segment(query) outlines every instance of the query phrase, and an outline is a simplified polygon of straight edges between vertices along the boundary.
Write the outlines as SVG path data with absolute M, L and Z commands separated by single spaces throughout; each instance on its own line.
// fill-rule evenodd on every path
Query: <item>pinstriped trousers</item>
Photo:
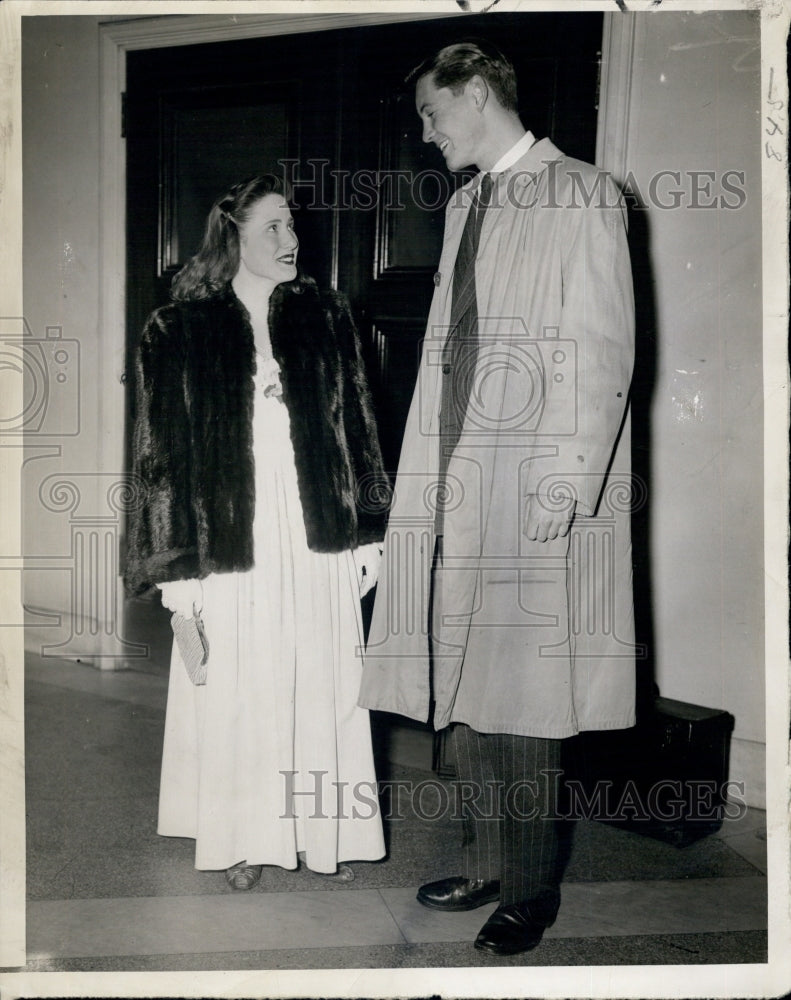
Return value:
M 505 734 L 479 733 L 461 722 L 450 727 L 458 777 L 456 789 L 464 823 L 462 876 L 471 879 L 500 880 L 500 903 L 530 902 L 531 915 L 538 921 L 547 925 L 553 921 L 560 902 L 557 822 L 558 788 L 561 775 L 561 741 Z

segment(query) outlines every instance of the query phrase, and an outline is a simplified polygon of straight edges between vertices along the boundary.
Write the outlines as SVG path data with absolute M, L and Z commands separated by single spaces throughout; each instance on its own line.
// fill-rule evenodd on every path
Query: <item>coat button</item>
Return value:
M 435 286 L 439 286 L 441 282 L 441 274 L 440 272 L 436 272 L 433 276 L 433 281 Z
M 442 372 L 443 370 L 443 374 L 447 375 L 451 373 L 451 366 L 448 364 L 444 365 L 443 364 Z

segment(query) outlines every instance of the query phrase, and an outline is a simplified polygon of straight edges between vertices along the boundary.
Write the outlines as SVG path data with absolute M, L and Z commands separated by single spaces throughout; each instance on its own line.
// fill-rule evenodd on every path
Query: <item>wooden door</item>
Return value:
M 126 107 L 128 252 L 127 257 L 127 350 L 130 357 L 148 312 L 167 301 L 171 278 L 197 248 L 205 218 L 214 199 L 232 184 L 254 173 L 282 169 L 293 185 L 301 266 L 322 284 L 336 286 L 349 295 L 363 337 L 387 467 L 395 471 L 442 240 L 445 201 L 463 177 L 448 174 L 437 148 L 423 144 L 412 89 L 401 86 L 406 73 L 424 57 L 446 42 L 477 35 L 495 43 L 514 60 L 519 81 L 520 110 L 524 124 L 539 137 L 548 135 L 568 154 L 592 161 L 595 147 L 597 84 L 603 15 L 541 13 L 470 16 L 135 52 L 128 54 Z M 135 639 L 134 612 L 127 613 L 126 634 Z

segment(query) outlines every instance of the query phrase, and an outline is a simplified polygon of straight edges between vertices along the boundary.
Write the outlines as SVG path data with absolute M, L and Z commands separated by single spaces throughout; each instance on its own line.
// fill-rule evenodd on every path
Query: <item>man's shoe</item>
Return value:
M 509 955 L 530 950 L 540 943 L 545 927 L 531 919 L 525 907 L 519 904 L 503 904 L 498 907 L 482 928 L 475 942 L 475 948 L 497 955 Z
M 460 876 L 455 876 L 429 883 L 420 887 L 416 898 L 425 907 L 447 911 L 461 911 L 473 909 L 499 899 L 500 884 L 498 880 L 487 881 L 483 880 L 470 880 Z

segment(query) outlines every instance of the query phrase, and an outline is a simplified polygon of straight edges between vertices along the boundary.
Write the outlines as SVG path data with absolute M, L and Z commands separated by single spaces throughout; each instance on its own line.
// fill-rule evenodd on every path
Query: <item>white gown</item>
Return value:
M 159 804 L 158 834 L 196 839 L 195 868 L 203 870 L 225 869 L 238 862 L 296 868 L 298 852 L 305 852 L 309 869 L 332 874 L 340 861 L 381 859 L 385 851 L 376 791 L 368 711 L 357 707 L 361 670 L 362 627 L 355 564 L 351 553 L 315 554 L 307 546 L 286 406 L 275 396 L 264 396 L 264 387 L 273 381 L 271 369 L 259 362 L 254 420 L 256 507 L 254 526 L 255 568 L 245 573 L 214 574 L 203 581 L 203 618 L 210 647 L 206 686 L 192 686 L 174 642 L 171 663 Z

